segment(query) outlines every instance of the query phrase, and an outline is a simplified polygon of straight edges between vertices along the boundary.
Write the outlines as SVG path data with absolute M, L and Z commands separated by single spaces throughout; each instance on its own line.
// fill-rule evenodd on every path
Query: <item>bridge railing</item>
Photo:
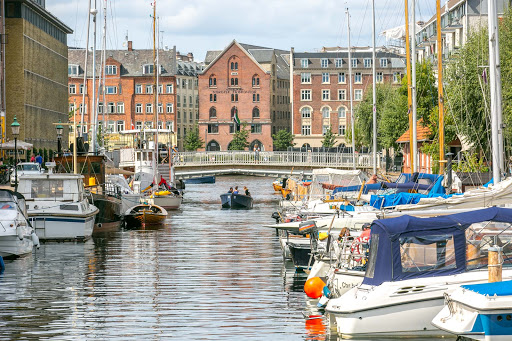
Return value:
M 272 165 L 296 165 L 330 167 L 345 167 L 349 168 L 353 166 L 353 157 L 351 153 L 324 153 L 302 152 L 268 152 L 264 151 L 259 153 L 244 151 L 220 151 L 216 152 L 181 152 L 173 158 L 175 165 L 189 166 L 208 165 L 220 165 L 224 164 L 235 165 L 263 164 Z M 373 165 L 371 154 L 362 154 L 356 154 L 356 168 L 371 168 Z

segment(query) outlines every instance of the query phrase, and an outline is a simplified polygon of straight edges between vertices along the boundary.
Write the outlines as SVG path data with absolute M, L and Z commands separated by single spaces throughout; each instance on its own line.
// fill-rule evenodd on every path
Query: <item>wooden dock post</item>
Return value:
M 488 283 L 497 282 L 502 282 L 502 248 L 495 245 L 495 246 L 488 248 Z

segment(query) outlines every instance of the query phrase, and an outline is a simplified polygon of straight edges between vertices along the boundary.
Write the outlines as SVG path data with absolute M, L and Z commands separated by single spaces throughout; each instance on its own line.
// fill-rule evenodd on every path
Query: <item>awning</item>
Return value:
M 21 140 L 17 140 L 16 148 L 19 149 L 28 150 L 33 148 L 33 145 L 29 143 L 25 142 Z M 13 150 L 15 149 L 14 140 L 12 140 L 5 143 L 0 143 L 0 150 Z

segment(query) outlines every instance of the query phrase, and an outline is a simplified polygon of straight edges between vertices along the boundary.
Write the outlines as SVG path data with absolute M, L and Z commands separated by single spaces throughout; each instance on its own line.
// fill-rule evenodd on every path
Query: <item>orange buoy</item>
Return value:
M 318 277 L 314 277 L 308 280 L 307 280 L 304 286 L 304 290 L 308 297 L 315 299 L 319 298 L 321 297 L 323 293 L 323 289 L 326 284 L 323 281 L 323 280 Z

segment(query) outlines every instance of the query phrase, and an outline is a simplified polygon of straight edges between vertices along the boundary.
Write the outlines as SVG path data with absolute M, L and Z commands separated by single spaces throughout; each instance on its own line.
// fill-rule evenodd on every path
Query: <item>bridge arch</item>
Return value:
M 207 145 L 206 147 L 206 151 L 220 151 L 221 149 L 220 144 L 215 140 L 210 140 Z

